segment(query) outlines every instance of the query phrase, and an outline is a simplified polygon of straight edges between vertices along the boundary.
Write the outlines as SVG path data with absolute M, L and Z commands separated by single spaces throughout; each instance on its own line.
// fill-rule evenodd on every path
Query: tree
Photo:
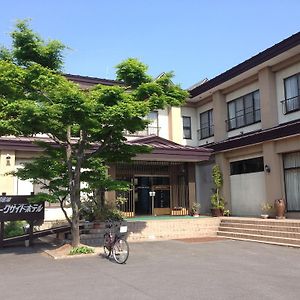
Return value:
M 125 130 L 131 133 L 144 129 L 148 122 L 145 118 L 150 111 L 168 106 L 177 106 L 182 104 L 187 96 L 187 92 L 171 82 L 172 73 L 167 73 L 156 79 L 146 74 L 147 66 L 135 59 L 130 58 L 117 66 L 117 79 L 124 82 L 118 86 L 108 86 L 98 85 L 87 91 L 81 90 L 79 86 L 67 80 L 60 71 L 64 61 L 62 52 L 66 47 L 58 41 L 52 41 L 46 42 L 29 28 L 28 21 L 19 21 L 11 35 L 13 41 L 11 49 L 1 49 L 0 54 L 0 135 L 11 135 L 33 136 L 41 133 L 47 135 L 48 141 L 39 142 L 39 146 L 44 149 L 43 155 L 26 164 L 24 168 L 15 174 L 20 177 L 41 184 L 47 192 L 36 195 L 36 200 L 60 201 L 62 208 L 65 200 L 69 199 L 72 210 L 72 215 L 70 219 L 66 216 L 71 226 L 72 234 L 72 246 L 79 246 L 79 217 L 81 202 L 80 196 L 82 191 L 90 191 L 100 186 L 105 186 L 110 189 L 125 188 L 106 176 L 107 165 L 112 162 L 129 161 L 138 153 L 149 151 L 148 147 L 127 144 L 123 134 Z M 87 183 L 86 187 L 82 188 L 82 181 Z

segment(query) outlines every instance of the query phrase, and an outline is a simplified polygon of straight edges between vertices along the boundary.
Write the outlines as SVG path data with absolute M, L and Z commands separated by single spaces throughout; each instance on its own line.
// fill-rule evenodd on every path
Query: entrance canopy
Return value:
M 146 161 L 183 162 L 199 162 L 209 160 L 212 150 L 199 147 L 184 146 L 160 137 L 154 135 L 150 135 L 150 136 L 138 138 L 133 140 L 128 141 L 128 144 L 140 145 L 145 146 L 149 146 L 153 148 L 152 152 L 145 154 L 140 154 L 135 157 L 134 160 L 142 161 Z

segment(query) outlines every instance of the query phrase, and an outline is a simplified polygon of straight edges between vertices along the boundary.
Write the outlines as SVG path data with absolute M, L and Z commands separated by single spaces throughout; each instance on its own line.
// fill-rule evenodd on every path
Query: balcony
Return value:
M 148 126 L 144 129 L 145 130 L 134 132 L 136 133 L 130 133 L 127 131 L 124 132 L 124 135 L 127 136 L 134 136 L 139 137 L 153 135 L 159 136 L 160 127 Z
M 285 99 L 281 101 L 282 105 L 282 110 L 284 115 L 290 113 L 300 110 L 300 95 L 298 95 L 296 96 L 291 98 Z
M 208 138 L 214 135 L 214 125 L 209 125 L 211 126 L 207 126 L 197 130 L 197 132 L 198 140 L 202 140 L 203 139 Z

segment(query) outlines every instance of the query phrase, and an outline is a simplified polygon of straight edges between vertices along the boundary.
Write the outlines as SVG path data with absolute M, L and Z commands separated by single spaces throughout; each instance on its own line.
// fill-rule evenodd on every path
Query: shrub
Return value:
M 4 238 L 14 237 L 17 236 L 22 235 L 24 234 L 24 230 L 23 227 L 25 223 L 22 221 L 8 221 L 10 222 L 6 222 L 4 228 Z
M 80 247 L 75 247 L 70 250 L 69 255 L 88 254 L 96 252 L 93 250 L 95 249 L 85 246 L 78 246 Z

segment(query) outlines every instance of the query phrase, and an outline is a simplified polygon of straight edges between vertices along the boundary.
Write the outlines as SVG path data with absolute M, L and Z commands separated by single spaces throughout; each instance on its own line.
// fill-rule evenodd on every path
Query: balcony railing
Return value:
M 300 95 L 298 95 L 296 96 L 291 98 L 285 99 L 281 101 L 282 105 L 282 110 L 284 115 L 285 114 L 300 110 Z
M 124 135 L 127 136 L 145 136 L 154 135 L 158 136 L 159 135 L 160 127 L 147 126 L 144 130 L 135 132 L 136 133 L 130 133 L 127 131 L 124 132 Z
M 198 140 L 202 140 L 203 139 L 208 138 L 214 135 L 214 125 L 210 125 L 212 126 L 203 127 L 197 130 L 197 132 Z
M 261 121 L 261 116 L 260 109 L 259 109 L 252 111 L 242 115 L 226 120 L 226 124 L 227 130 L 228 131 L 251 125 L 257 123 Z

